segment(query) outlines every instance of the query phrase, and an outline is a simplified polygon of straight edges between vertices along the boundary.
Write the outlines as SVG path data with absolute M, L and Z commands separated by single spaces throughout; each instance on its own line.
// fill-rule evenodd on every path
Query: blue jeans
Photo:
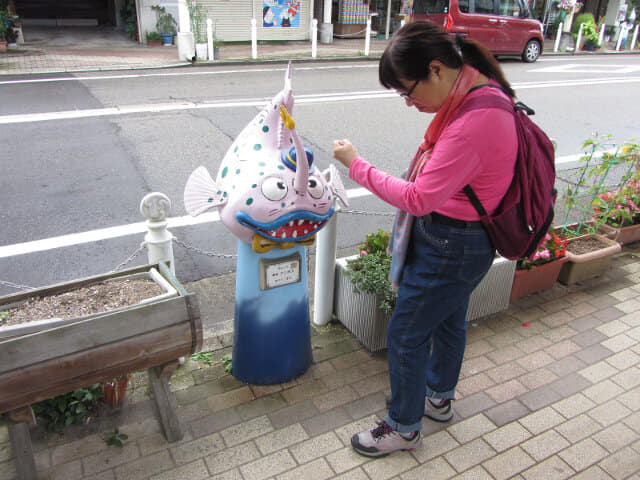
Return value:
M 453 399 L 466 345 L 466 314 L 471 293 L 488 271 L 496 254 L 483 227 L 459 228 L 430 222 L 429 216 L 414 219 L 409 248 L 394 312 L 387 328 L 388 357 L 391 385 L 391 401 L 386 421 L 392 428 L 404 434 L 422 429 L 421 419 L 424 411 L 425 394 L 434 398 Z

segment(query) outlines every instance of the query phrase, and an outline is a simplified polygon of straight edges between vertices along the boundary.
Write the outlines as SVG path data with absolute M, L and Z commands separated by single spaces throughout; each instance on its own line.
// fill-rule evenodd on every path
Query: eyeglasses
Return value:
M 402 98 L 407 99 L 413 101 L 412 94 L 415 89 L 420 81 L 420 79 L 419 79 L 417 80 L 416 80 L 409 90 L 405 93 L 401 93 L 399 94 Z

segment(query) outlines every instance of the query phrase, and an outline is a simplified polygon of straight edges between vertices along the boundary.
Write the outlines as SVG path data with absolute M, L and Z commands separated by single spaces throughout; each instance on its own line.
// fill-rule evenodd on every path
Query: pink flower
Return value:
M 367 251 L 363 250 L 359 253 L 363 256 L 368 254 Z

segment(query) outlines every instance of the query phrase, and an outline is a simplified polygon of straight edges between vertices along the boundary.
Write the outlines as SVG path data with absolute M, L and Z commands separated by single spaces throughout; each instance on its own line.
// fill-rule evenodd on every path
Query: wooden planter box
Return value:
M 542 291 L 551 289 L 557 280 L 563 265 L 569 260 L 566 256 L 559 259 L 535 267 L 531 270 L 516 270 L 511 291 L 510 300 L 511 301 Z
M 386 331 L 390 316 L 382 313 L 378 307 L 377 296 L 367 293 L 355 293 L 350 278 L 343 273 L 348 261 L 354 257 L 336 259 L 336 266 L 334 300 L 334 312 L 335 316 L 369 351 L 374 352 L 386 348 Z M 506 310 L 508 306 L 516 263 L 498 256 L 486 276 L 471 295 L 467 317 L 468 321 L 484 316 Z
M 567 251 L 568 260 L 563 266 L 560 272 L 559 281 L 568 285 L 579 282 L 592 277 L 597 276 L 603 273 L 609 265 L 614 254 L 618 253 L 621 249 L 621 245 L 614 241 L 601 235 L 594 234 L 579 237 L 575 237 L 568 240 L 569 243 L 576 241 L 583 238 L 596 237 L 603 243 L 609 246 L 598 250 L 578 255 Z
M 9 420 L 9 429 L 20 480 L 37 478 L 28 426 L 34 419 L 30 404 L 132 372 L 147 369 L 161 424 L 168 442 L 182 439 L 182 432 L 176 411 L 176 402 L 167 382 L 177 366 L 179 358 L 199 351 L 202 344 L 202 327 L 197 299 L 194 295 L 188 294 L 163 263 L 159 263 L 43 288 L 0 298 L 0 310 L 34 296 L 46 296 L 69 291 L 92 284 L 139 274 L 154 276 L 148 272 L 155 267 L 170 288 L 163 294 L 132 306 L 88 316 L 66 320 L 52 319 L 32 322 L 13 330 L 10 337 L 0 338 L 0 414 L 6 414 Z

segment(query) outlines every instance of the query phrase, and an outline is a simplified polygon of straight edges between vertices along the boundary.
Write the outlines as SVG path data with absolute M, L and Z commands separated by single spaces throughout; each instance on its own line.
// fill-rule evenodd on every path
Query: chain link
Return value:
M 197 247 L 192 246 L 185 243 L 180 240 L 174 236 L 173 240 L 177 244 L 188 250 L 204 255 L 211 257 L 226 258 L 236 258 L 238 255 L 230 254 L 222 254 L 210 252 L 205 251 Z
M 33 290 L 36 288 L 24 285 L 17 284 L 7 281 L 0 280 L 0 285 L 6 286 L 12 288 L 20 290 Z
M 385 216 L 395 216 L 395 213 L 387 212 L 370 212 L 358 210 L 338 210 L 338 213 L 354 214 L 359 215 Z
M 113 271 L 114 272 L 118 271 L 131 262 L 138 256 L 142 253 L 146 246 L 146 242 L 142 242 L 136 251 L 135 251 L 123 262 L 118 265 Z

